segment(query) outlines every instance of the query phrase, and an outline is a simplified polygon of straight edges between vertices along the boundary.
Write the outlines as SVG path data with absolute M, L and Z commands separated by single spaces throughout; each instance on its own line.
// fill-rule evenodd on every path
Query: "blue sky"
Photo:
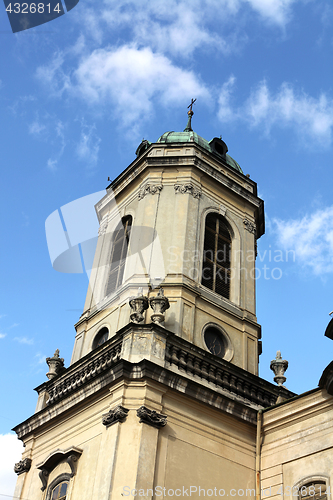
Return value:
M 269 364 L 278 348 L 289 362 L 286 386 L 299 393 L 317 386 L 320 375 L 333 356 L 333 344 L 323 336 L 332 309 L 333 245 L 332 153 L 333 105 L 332 35 L 333 8 L 329 0 L 235 0 L 103 1 L 81 0 L 71 12 L 47 24 L 13 35 L 4 8 L 0 12 L 0 85 L 2 186 L 1 202 L 2 252 L 1 265 L 0 344 L 1 359 L 0 374 L 0 439 L 6 449 L 10 429 L 33 413 L 37 401 L 33 388 L 46 380 L 45 356 L 52 356 L 57 347 L 69 365 L 74 339 L 74 324 L 81 314 L 88 283 L 86 274 L 61 274 L 52 268 L 45 238 L 45 221 L 52 212 L 76 199 L 104 189 L 135 157 L 135 149 L 144 137 L 154 143 L 164 131 L 185 129 L 189 100 L 197 98 L 192 124 L 195 131 L 208 140 L 221 134 L 229 149 L 229 153 L 258 184 L 259 194 L 265 201 L 266 233 L 259 241 L 257 293 L 257 313 L 263 336 L 263 353 L 260 359 L 260 376 L 272 380 Z M 13 476 L 6 472 L 7 464 L 0 464 L 0 497 L 12 488 Z

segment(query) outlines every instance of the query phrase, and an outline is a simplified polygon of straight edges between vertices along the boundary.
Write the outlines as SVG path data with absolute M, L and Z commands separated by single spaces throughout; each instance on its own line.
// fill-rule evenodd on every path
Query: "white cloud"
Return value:
M 227 122 L 233 120 L 244 120 L 252 127 L 261 127 L 268 135 L 273 127 L 293 128 L 295 132 L 304 142 L 309 141 L 316 142 L 322 146 L 330 146 L 332 139 L 333 117 L 333 99 L 328 97 L 323 93 L 317 98 L 312 97 L 301 91 L 296 91 L 289 83 L 283 83 L 275 94 L 270 91 L 266 81 L 262 81 L 251 93 L 248 99 L 239 108 L 232 108 L 232 91 L 235 84 L 235 80 L 232 76 L 222 88 L 220 95 L 218 115 L 221 121 Z
M 284 221 L 279 219 L 274 219 L 271 226 L 276 233 L 280 245 L 286 250 L 294 250 L 296 254 L 296 262 L 305 267 L 310 268 L 315 275 L 324 275 L 333 272 L 333 205 L 324 209 L 320 209 L 299 219 L 293 219 Z
M 246 19 L 251 11 L 257 14 L 260 21 L 266 24 L 279 26 L 283 29 L 292 17 L 292 5 L 303 0 L 193 0 L 189 3 L 185 0 L 170 0 L 166 2 L 162 0 L 105 0 L 100 8 L 93 2 L 87 1 L 81 10 L 80 26 L 84 27 L 84 32 L 100 45 L 110 28 L 113 33 L 119 33 L 120 40 L 126 34 L 127 39 L 142 45 L 148 45 L 154 50 L 167 54 L 171 54 L 183 57 L 188 57 L 199 48 L 214 50 L 224 53 L 229 53 L 240 48 L 238 42 L 243 36 L 240 26 L 241 19 Z
M 172 63 L 169 59 L 162 55 L 154 53 L 150 48 L 139 48 L 135 46 L 123 46 L 119 48 L 98 49 L 82 60 L 73 77 L 74 81 L 73 90 L 89 102 L 95 105 L 100 103 L 104 108 L 108 102 L 115 107 L 116 113 L 123 125 L 132 124 L 141 118 L 145 118 L 152 113 L 153 109 L 152 101 L 154 97 L 160 104 L 167 106 L 181 102 L 189 96 L 203 97 L 209 100 L 209 93 L 207 89 L 193 72 L 182 69 Z
M 32 345 L 34 343 L 34 339 L 30 339 L 26 337 L 15 337 L 13 340 L 19 343 L 28 345 Z
M 289 21 L 291 13 L 291 6 L 298 0 L 245 0 L 250 4 L 252 8 L 260 14 L 264 19 L 269 20 L 273 24 L 277 24 L 283 26 Z
M 1 339 L 5 338 L 7 334 L 1 333 L 0 334 L 0 339 Z
M 55 172 L 57 169 L 58 162 L 62 155 L 66 146 L 66 143 L 64 131 L 65 127 L 63 123 L 62 123 L 59 119 L 55 125 L 55 129 L 57 141 L 57 151 L 56 155 L 52 158 L 52 157 L 47 160 L 47 169 L 51 171 L 51 172 Z M 58 150 L 59 144 L 60 141 L 60 147 Z
M 8 433 L 4 435 L 0 434 L 0 451 L 1 449 L 0 458 L 0 495 L 13 495 L 17 478 L 17 476 L 13 470 L 14 464 L 21 460 L 21 455 L 24 450 L 22 442 L 17 439 L 16 435 Z
M 29 125 L 29 133 L 36 136 L 40 136 L 41 133 L 46 129 L 45 125 L 36 120 Z
M 46 355 L 39 352 L 37 352 L 34 357 L 36 361 L 36 364 L 40 365 L 46 363 L 46 359 L 47 357 Z
M 97 163 L 99 150 L 101 139 L 97 136 L 95 131 L 96 129 L 95 125 L 89 126 L 83 122 L 81 125 L 82 127 L 80 140 L 77 146 L 76 151 L 78 156 L 80 160 L 84 161 L 89 167 L 94 167 Z

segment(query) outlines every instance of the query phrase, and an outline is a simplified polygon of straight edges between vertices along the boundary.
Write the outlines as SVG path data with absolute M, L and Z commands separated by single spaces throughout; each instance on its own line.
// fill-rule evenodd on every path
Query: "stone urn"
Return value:
M 274 381 L 280 386 L 281 386 L 285 383 L 286 379 L 285 375 L 284 374 L 288 367 L 288 361 L 282 359 L 281 352 L 277 350 L 276 358 L 270 362 L 270 368 L 274 373 L 275 374 Z
M 130 300 L 129 303 L 131 310 L 130 318 L 132 322 L 137 323 L 141 323 L 144 319 L 143 312 L 148 309 L 148 298 L 145 296 L 143 296 L 143 289 L 139 287 L 138 291 L 138 295 Z
M 151 315 L 151 319 L 154 323 L 158 324 L 162 323 L 165 319 L 165 311 L 170 307 L 169 300 L 165 297 L 164 296 L 164 292 L 163 288 L 160 288 L 156 296 L 149 299 L 149 303 L 154 312 L 155 313 Z
M 64 359 L 59 357 L 59 349 L 57 349 L 54 354 L 55 355 L 51 358 L 46 358 L 46 363 L 47 363 L 49 367 L 49 371 L 46 375 L 50 380 L 60 374 L 64 369 Z

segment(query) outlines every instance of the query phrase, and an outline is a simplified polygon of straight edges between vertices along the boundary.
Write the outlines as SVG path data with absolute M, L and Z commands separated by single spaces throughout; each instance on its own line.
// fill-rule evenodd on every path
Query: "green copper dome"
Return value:
M 220 138 L 215 138 L 208 142 L 207 140 L 200 136 L 192 130 L 186 130 L 186 128 L 184 132 L 176 132 L 172 131 L 166 132 L 157 140 L 157 143 L 182 143 L 193 142 L 197 144 L 209 152 L 225 160 L 227 165 L 241 173 L 243 172 L 240 166 L 232 157 L 227 154 L 228 149 L 224 141 Z

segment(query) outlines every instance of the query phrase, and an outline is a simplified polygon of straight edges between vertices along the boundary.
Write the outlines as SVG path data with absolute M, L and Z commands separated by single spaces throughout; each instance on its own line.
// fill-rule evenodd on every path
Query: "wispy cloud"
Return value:
M 46 361 L 47 356 L 44 354 L 40 352 L 37 352 L 34 357 L 35 361 L 36 359 L 36 364 L 41 365 L 42 365 L 47 362 Z
M 17 337 L 13 338 L 13 340 L 21 344 L 32 345 L 34 344 L 34 339 L 25 337 Z
M 1 339 L 5 338 L 7 334 L 3 333 L 0 333 L 0 339 Z
M 89 126 L 83 121 L 81 123 L 81 133 L 80 140 L 77 146 L 76 151 L 78 158 L 86 163 L 89 168 L 95 167 L 97 163 L 101 139 L 97 136 L 96 131 L 95 125 Z
M 57 141 L 60 145 L 61 146 L 57 149 L 57 153 L 54 156 L 49 158 L 47 161 L 47 169 L 52 172 L 55 172 L 58 168 L 57 166 L 59 161 L 63 154 L 64 150 L 66 146 L 66 142 L 65 135 L 64 131 L 65 127 L 64 123 L 60 120 L 58 120 L 55 125 L 55 133 L 57 140 Z
M 236 79 L 232 76 L 222 88 L 220 95 L 218 116 L 222 122 L 239 121 L 245 121 L 252 127 L 260 128 L 268 135 L 273 127 L 291 128 L 304 143 L 308 141 L 315 142 L 324 147 L 330 146 L 332 140 L 333 118 L 333 98 L 329 97 L 323 93 L 317 97 L 313 97 L 300 90 L 296 90 L 291 84 L 283 83 L 278 91 L 274 93 L 270 90 L 266 81 L 262 81 L 250 94 L 249 98 L 239 107 L 233 108 L 232 103 Z
M 333 272 L 333 206 L 322 209 L 317 209 L 314 213 L 307 214 L 303 217 L 298 219 L 283 220 L 279 219 L 273 219 L 272 224 L 272 229 L 276 234 L 279 243 L 285 250 L 294 250 L 296 254 L 296 262 L 302 266 L 311 270 L 315 275 L 324 276 Z

